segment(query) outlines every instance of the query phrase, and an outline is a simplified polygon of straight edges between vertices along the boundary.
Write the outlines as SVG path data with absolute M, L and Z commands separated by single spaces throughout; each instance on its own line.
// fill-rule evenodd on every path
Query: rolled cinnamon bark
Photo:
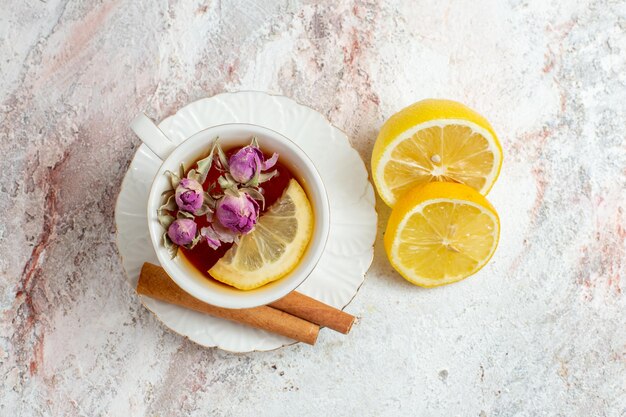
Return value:
M 266 306 L 244 309 L 226 309 L 210 305 L 193 297 L 178 287 L 161 267 L 144 262 L 137 287 L 137 293 L 166 302 L 221 318 L 282 335 L 311 345 L 315 344 L 319 331 L 319 326 L 315 324 L 274 308 Z
M 269 306 L 316 324 L 329 328 L 344 334 L 349 332 L 355 320 L 354 316 L 295 291 L 293 291 L 285 297 L 270 304 Z

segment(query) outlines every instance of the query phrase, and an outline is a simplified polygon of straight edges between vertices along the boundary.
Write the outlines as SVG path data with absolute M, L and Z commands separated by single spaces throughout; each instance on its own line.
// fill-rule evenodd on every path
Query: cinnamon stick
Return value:
M 144 262 L 137 287 L 137 293 L 143 295 L 217 317 L 276 333 L 311 345 L 315 344 L 320 326 L 274 308 L 266 306 L 244 309 L 226 309 L 210 305 L 191 296 L 175 284 L 161 267 Z
M 330 306 L 296 291 L 294 291 L 281 299 L 268 305 L 272 307 L 321 326 L 329 328 L 344 334 L 349 332 L 355 320 L 355 317 L 343 311 Z

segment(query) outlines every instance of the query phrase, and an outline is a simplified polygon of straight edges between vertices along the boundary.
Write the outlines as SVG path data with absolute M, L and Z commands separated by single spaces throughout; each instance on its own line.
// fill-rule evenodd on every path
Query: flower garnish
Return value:
M 278 158 L 278 154 L 274 153 L 271 158 L 266 160 L 264 155 L 259 148 L 257 139 L 253 138 L 251 144 L 242 148 L 230 157 L 226 164 L 225 175 L 220 178 L 220 185 L 223 189 L 244 187 L 249 188 L 258 188 L 260 184 L 267 181 L 279 173 L 275 170 L 269 172 L 265 172 L 274 167 Z
M 229 158 L 229 170 L 231 175 L 234 180 L 241 184 L 256 185 L 249 183 L 256 178 L 259 179 L 263 171 L 271 169 L 276 163 L 278 158 L 278 154 L 274 153 L 272 157 L 266 160 L 263 154 L 258 147 L 255 138 L 252 144 L 244 147 Z M 275 170 L 265 181 L 275 174 Z
M 237 192 L 238 195 L 225 194 L 217 203 L 215 212 L 215 216 L 219 223 L 234 232 L 241 234 L 246 234 L 252 231 L 256 224 L 259 213 L 259 203 L 255 200 L 246 192 Z
M 261 184 L 278 174 L 278 170 L 268 171 L 277 164 L 278 154 L 274 153 L 270 158 L 266 159 L 258 144 L 257 139 L 253 138 L 250 144 L 240 149 L 228 158 L 216 139 L 207 157 L 197 162 L 195 169 L 191 169 L 185 176 L 185 167 L 181 164 L 178 174 L 167 170 L 172 188 L 162 194 L 165 202 L 158 210 L 158 219 L 165 231 L 163 235 L 164 246 L 170 250 L 170 255 L 174 258 L 180 245 L 190 250 L 203 238 L 211 248 L 216 249 L 223 243 L 238 243 L 240 236 L 250 233 L 255 228 L 259 215 L 265 204 Z M 203 187 L 211 167 L 215 167 L 220 175 L 216 184 L 209 184 L 206 192 Z M 205 216 L 210 224 L 199 231 L 194 219 L 199 216 Z
M 245 183 L 254 177 L 255 173 L 261 169 L 261 161 L 262 153 L 258 149 L 251 146 L 246 146 L 230 157 L 229 162 L 229 170 L 234 180 L 240 183 Z
M 193 219 L 181 218 L 173 221 L 167 230 L 167 235 L 175 245 L 182 246 L 188 245 L 192 243 L 196 236 L 197 226 Z
M 163 235 L 163 244 L 169 251 L 172 259 L 176 256 L 179 247 L 182 246 L 191 249 L 200 241 L 201 235 L 197 233 L 197 225 L 194 220 L 192 215 L 186 212 L 179 211 L 176 218 L 169 214 L 159 214 L 158 218 L 165 231 Z
M 192 213 L 195 213 L 200 210 L 204 202 L 204 191 L 201 184 L 196 180 L 188 178 L 183 178 L 180 182 L 175 191 L 175 200 L 179 209 Z

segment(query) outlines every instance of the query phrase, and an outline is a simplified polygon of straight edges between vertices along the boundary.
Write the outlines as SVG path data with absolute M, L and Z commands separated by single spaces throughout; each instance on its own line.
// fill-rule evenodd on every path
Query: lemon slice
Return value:
M 313 214 L 311 205 L 304 191 L 297 181 L 292 179 L 281 198 L 268 209 L 259 219 L 253 231 L 246 235 L 242 236 L 238 244 L 229 249 L 223 257 L 209 270 L 209 274 L 217 280 L 242 290 L 250 290 L 281 278 L 290 272 L 296 267 L 303 255 L 311 238 L 313 230 Z
M 408 192 L 397 202 L 391 214 L 384 238 L 384 245 L 389 259 L 393 267 L 408 281 L 419 286 L 430 287 L 447 284 L 461 280 L 479 271 L 491 258 L 497 246 L 500 228 L 498 215 L 490 203 L 480 194 L 471 187 L 461 184 L 437 182 L 419 187 Z
M 498 176 L 502 160 L 502 150 L 496 135 L 489 123 L 480 115 L 462 104 L 450 100 L 430 99 L 418 102 L 393 115 L 381 128 L 373 150 L 372 159 L 373 180 L 381 197 L 391 208 L 401 195 L 416 186 L 435 181 L 445 181 L 465 184 L 486 195 L 493 185 Z

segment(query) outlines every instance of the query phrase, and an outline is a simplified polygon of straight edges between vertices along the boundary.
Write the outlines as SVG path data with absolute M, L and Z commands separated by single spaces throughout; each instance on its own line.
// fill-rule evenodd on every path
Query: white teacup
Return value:
M 185 291 L 196 298 L 213 305 L 233 309 L 248 308 L 268 304 L 285 296 L 301 284 L 310 274 L 319 260 L 323 251 L 329 234 L 330 218 L 329 204 L 325 187 L 313 163 L 295 143 L 275 131 L 257 125 L 233 123 L 211 127 L 197 133 L 176 146 L 145 114 L 141 114 L 132 121 L 131 127 L 143 142 L 163 161 L 151 186 L 147 207 L 147 214 L 150 237 L 160 263 L 172 279 Z M 176 173 L 182 161 L 186 167 L 207 154 L 215 138 L 219 137 L 220 143 L 224 148 L 248 145 L 252 136 L 257 136 L 261 149 L 266 153 L 278 152 L 281 163 L 288 167 L 306 191 L 310 199 L 314 213 L 314 231 L 306 252 L 297 267 L 285 277 L 253 290 L 245 291 L 217 283 L 207 278 L 180 255 L 171 260 L 168 250 L 162 244 L 163 228 L 157 220 L 157 210 L 162 204 L 162 193 L 171 187 L 168 176 L 163 173 L 168 170 Z

